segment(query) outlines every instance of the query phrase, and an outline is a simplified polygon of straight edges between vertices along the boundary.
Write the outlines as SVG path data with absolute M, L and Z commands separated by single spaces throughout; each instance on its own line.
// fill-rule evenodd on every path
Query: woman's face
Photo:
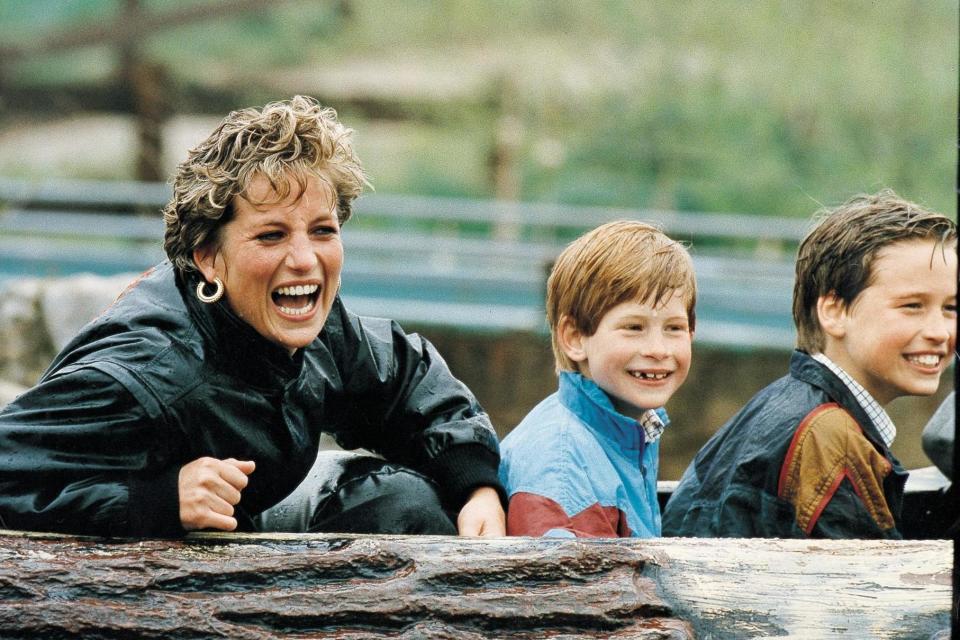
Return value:
M 298 193 L 295 184 L 289 197 L 280 203 L 266 178 L 255 177 L 247 191 L 248 199 L 234 198 L 234 218 L 222 227 L 218 239 L 194 251 L 194 259 L 208 283 L 218 275 L 224 283 L 225 297 L 234 312 L 268 340 L 288 348 L 292 352 L 309 344 L 322 330 L 338 289 L 343 260 L 343 250 L 334 194 L 327 184 L 314 176 L 309 179 L 302 194 Z

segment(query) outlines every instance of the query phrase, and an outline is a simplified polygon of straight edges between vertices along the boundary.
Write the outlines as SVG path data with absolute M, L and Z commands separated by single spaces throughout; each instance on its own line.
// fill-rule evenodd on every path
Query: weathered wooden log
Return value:
M 0 637 L 89 638 L 458 638 L 740 638 L 778 636 L 804 637 L 929 638 L 949 628 L 951 596 L 951 542 L 929 541 L 638 540 L 471 539 L 447 537 L 201 534 L 182 540 L 117 541 L 0 531 Z

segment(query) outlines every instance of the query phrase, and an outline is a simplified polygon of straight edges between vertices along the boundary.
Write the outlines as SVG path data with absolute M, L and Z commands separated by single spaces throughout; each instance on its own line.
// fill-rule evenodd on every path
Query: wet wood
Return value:
M 487 540 L 436 537 L 204 534 L 181 541 L 109 541 L 0 531 L 0 637 L 277 638 L 654 638 L 661 639 L 758 637 L 762 636 L 907 638 L 930 637 L 949 626 L 951 546 L 947 541 L 840 542 L 697 540 L 555 540 L 511 538 Z
M 893 639 L 949 637 L 953 554 L 952 543 L 946 540 L 900 541 L 809 541 L 797 540 L 665 539 L 646 544 L 648 550 L 658 549 L 663 555 L 654 571 L 663 598 L 672 605 L 673 614 L 692 622 L 698 637 L 721 639 L 772 637 Z

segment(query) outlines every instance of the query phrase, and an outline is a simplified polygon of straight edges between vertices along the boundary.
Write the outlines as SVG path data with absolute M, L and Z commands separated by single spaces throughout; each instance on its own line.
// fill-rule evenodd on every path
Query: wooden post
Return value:
M 135 118 L 137 135 L 137 156 L 135 174 L 136 180 L 156 182 L 166 180 L 166 172 L 162 166 L 163 154 L 163 128 L 170 111 L 167 97 L 169 80 L 165 69 L 160 63 L 151 63 L 144 60 L 136 40 L 130 37 L 121 40 L 119 45 L 120 73 L 124 87 L 129 96 L 129 104 Z M 123 23 L 128 27 L 131 34 L 137 32 L 137 25 L 144 19 L 140 0 L 125 0 L 123 7 Z
M 520 148 L 524 132 L 523 122 L 517 112 L 516 99 L 516 90 L 513 82 L 508 76 L 499 81 L 495 90 L 494 102 L 496 114 L 493 145 L 489 159 L 491 176 L 499 220 L 494 224 L 493 237 L 499 240 L 509 241 L 519 239 L 520 229 L 515 220 L 518 214 L 515 205 L 520 200 L 521 192 Z

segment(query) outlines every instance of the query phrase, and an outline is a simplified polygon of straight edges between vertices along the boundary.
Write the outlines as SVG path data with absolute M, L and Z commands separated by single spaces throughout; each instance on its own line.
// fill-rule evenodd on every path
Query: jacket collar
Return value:
M 559 375 L 559 401 L 575 414 L 588 428 L 599 436 L 614 443 L 621 449 L 631 451 L 642 451 L 644 447 L 644 431 L 639 422 L 616 411 L 608 395 L 592 380 L 574 372 L 562 371 Z M 670 422 L 662 407 L 654 410 L 665 426 Z
M 874 423 L 859 402 L 855 398 L 847 385 L 825 365 L 819 362 L 807 353 L 798 349 L 793 352 L 790 363 L 790 372 L 792 376 L 818 388 L 852 414 L 867 436 L 872 442 L 883 449 L 889 449 Z
M 282 386 L 299 374 L 303 359 L 303 349 L 298 350 L 292 357 L 284 348 L 267 340 L 234 313 L 225 299 L 209 304 L 199 301 L 195 294 L 199 278 L 198 274 L 190 273 L 182 277 L 176 276 L 177 283 L 190 315 L 210 349 L 210 356 L 224 364 L 228 372 L 259 388 Z

